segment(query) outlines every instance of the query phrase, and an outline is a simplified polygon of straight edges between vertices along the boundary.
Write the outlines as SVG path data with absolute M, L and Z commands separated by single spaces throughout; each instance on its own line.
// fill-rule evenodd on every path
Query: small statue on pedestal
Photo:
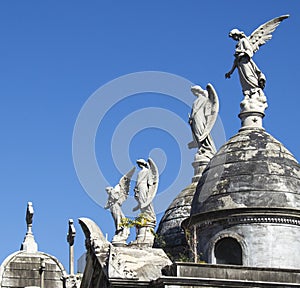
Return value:
M 259 47 L 263 45 L 272 38 L 272 32 L 274 32 L 277 26 L 285 19 L 289 17 L 289 15 L 283 15 L 267 22 L 260 26 L 248 37 L 244 33 L 244 32 L 237 29 L 230 30 L 229 37 L 238 42 L 236 46 L 235 55 L 234 53 L 235 59 L 233 65 L 230 71 L 225 74 L 225 78 L 229 78 L 236 68 L 238 69 L 240 81 L 245 98 L 241 103 L 241 113 L 254 112 L 261 114 L 261 119 L 264 115 L 264 112 L 267 107 L 267 100 L 263 90 L 265 87 L 266 79 L 264 75 L 252 59 L 253 55 L 259 50 Z M 253 121 L 257 123 L 258 119 L 254 117 Z

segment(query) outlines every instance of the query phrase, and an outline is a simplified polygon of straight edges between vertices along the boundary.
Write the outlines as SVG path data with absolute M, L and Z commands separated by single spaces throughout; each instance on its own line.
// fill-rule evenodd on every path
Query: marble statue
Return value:
M 197 98 L 193 104 L 191 114 L 189 117 L 189 124 L 190 124 L 194 140 L 188 144 L 189 148 L 198 148 L 197 159 L 205 162 L 209 161 L 216 152 L 215 146 L 210 134 L 218 115 L 219 108 L 219 104 L 218 97 L 212 85 L 208 83 L 207 90 L 202 89 L 200 86 L 196 85 L 190 88 L 192 92 Z
M 31 231 L 31 229 L 33 221 L 34 210 L 33 207 L 32 202 L 28 202 L 27 206 L 26 215 L 26 221 L 28 229 L 29 230 Z
M 76 234 L 75 226 L 74 225 L 74 221 L 73 219 L 69 219 L 68 226 L 67 242 L 68 242 L 70 246 L 73 246 L 74 245 L 74 241 Z
M 76 230 L 75 228 L 73 219 L 69 219 L 68 228 L 67 241 L 69 244 L 69 273 L 70 275 L 74 275 L 74 242 L 76 234 Z
M 135 166 L 126 174 L 121 178 L 118 184 L 114 187 L 106 187 L 106 191 L 108 195 L 108 199 L 104 209 L 110 209 L 113 218 L 115 223 L 115 227 L 116 231 L 112 241 L 113 244 L 121 243 L 125 243 L 128 237 L 130 232 L 128 227 L 121 227 L 122 221 L 125 217 L 124 213 L 122 212 L 121 207 L 124 201 L 128 198 L 130 186 L 130 182 L 135 170 Z
M 273 19 L 260 26 L 248 37 L 244 34 L 244 32 L 237 29 L 230 30 L 229 37 L 238 42 L 236 46 L 234 57 L 235 57 L 233 65 L 230 71 L 225 74 L 225 78 L 229 78 L 236 68 L 239 74 L 240 81 L 245 99 L 245 101 L 241 103 L 241 113 L 245 110 L 253 110 L 257 109 L 262 112 L 267 108 L 266 98 L 263 91 L 266 81 L 266 79 L 264 75 L 252 59 L 253 55 L 259 50 L 259 48 L 272 38 L 272 34 L 278 25 L 285 19 L 289 17 L 289 15 L 285 15 Z
M 147 220 L 153 223 L 157 222 L 156 221 L 156 215 L 153 206 L 152 201 L 156 194 L 158 185 L 158 170 L 153 160 L 149 157 L 148 162 L 143 159 L 140 159 L 136 161 L 138 165 L 141 169 L 138 174 L 135 189 L 134 187 L 135 197 L 139 205 L 132 210 L 134 211 L 140 209 L 140 211 Z
M 34 211 L 32 202 L 28 202 L 27 204 L 26 217 L 27 231 L 23 242 L 21 246 L 21 250 L 33 253 L 38 251 L 38 246 L 36 242 L 35 241 L 34 236 L 32 231 L 33 221 Z
M 156 165 L 150 157 L 146 162 L 143 158 L 136 161 L 140 169 L 141 169 L 138 174 L 137 177 L 136 185 L 134 189 L 135 194 L 134 196 L 138 204 L 133 210 L 134 211 L 140 210 L 140 215 L 139 217 L 144 224 L 137 228 L 137 233 L 136 240 L 134 244 L 144 244 L 152 247 L 154 239 L 153 229 L 155 228 L 156 222 L 156 216 L 152 202 L 156 194 L 158 186 L 159 178 L 158 170 Z

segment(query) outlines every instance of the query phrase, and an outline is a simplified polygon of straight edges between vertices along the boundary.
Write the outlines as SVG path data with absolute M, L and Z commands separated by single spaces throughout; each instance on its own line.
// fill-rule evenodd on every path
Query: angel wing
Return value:
M 135 171 L 135 167 L 134 167 L 122 177 L 119 182 L 114 189 L 117 191 L 118 188 L 119 192 L 119 197 L 118 202 L 120 205 L 128 198 L 130 186 L 130 182 L 133 175 Z
M 148 198 L 146 202 L 142 204 L 140 208 L 142 209 L 148 206 L 153 200 L 157 192 L 158 184 L 159 180 L 159 176 L 158 169 L 154 161 L 150 158 L 148 160 L 149 167 L 151 172 L 149 176 L 150 178 L 149 180 L 148 178 L 149 187 Z
M 271 20 L 265 23 L 260 26 L 254 31 L 252 33 L 248 38 L 251 44 L 253 49 L 253 53 L 257 52 L 259 49 L 259 47 L 263 45 L 272 38 L 272 32 L 274 32 L 278 25 L 285 19 L 289 17 L 289 15 L 285 15 L 278 17 Z
M 207 121 L 206 126 L 199 140 L 202 141 L 208 136 L 212 129 L 216 121 L 218 115 L 219 109 L 219 102 L 217 94 L 213 86 L 209 83 L 206 88 L 206 89 L 208 92 L 208 96 L 211 107 L 210 111 L 210 115 L 208 117 Z

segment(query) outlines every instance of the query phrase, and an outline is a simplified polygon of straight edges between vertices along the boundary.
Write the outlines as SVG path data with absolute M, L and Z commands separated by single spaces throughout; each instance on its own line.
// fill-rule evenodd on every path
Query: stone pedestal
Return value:
M 198 159 L 197 155 L 196 153 L 194 163 L 193 161 L 192 165 L 194 169 L 194 175 L 192 179 L 192 183 L 198 183 L 198 182 L 201 177 L 203 172 L 210 160 L 211 159 Z
M 268 106 L 267 101 L 267 99 L 262 89 L 258 88 L 254 89 L 250 90 L 252 91 L 244 91 L 244 98 L 240 105 L 241 110 L 240 111 L 239 118 L 241 119 L 241 123 L 242 129 L 245 128 L 261 128 L 263 127 L 262 122 L 262 120 L 265 115 L 265 108 L 266 110 Z
M 122 230 L 121 230 L 114 236 L 112 240 L 112 244 L 117 247 L 123 247 L 127 245 L 127 242 L 126 242 L 130 234 L 130 229 L 126 227 L 123 227 Z
M 149 247 L 149 248 L 153 247 L 154 241 L 154 231 L 155 225 L 148 225 L 146 226 L 140 227 L 136 227 L 136 240 L 133 241 L 128 245 L 132 246 L 136 245 L 139 247 Z
M 86 237 L 87 255 L 86 260 L 86 265 L 80 288 L 100 288 L 123 287 L 151 287 L 150 282 L 162 276 L 162 269 L 167 266 L 172 265 L 171 261 L 162 249 L 157 249 L 136 245 L 129 247 L 115 247 L 106 240 L 97 224 L 87 218 L 80 218 L 79 221 L 84 233 Z M 141 227 L 147 229 L 142 229 L 138 235 L 145 233 L 146 237 L 150 235 L 149 227 Z M 137 237 L 137 242 L 140 240 Z
M 70 274 L 72 275 L 68 275 L 64 277 L 64 284 L 65 288 L 79 288 L 81 284 L 82 276 L 82 274 Z
M 21 250 L 26 251 L 30 253 L 33 253 L 38 251 L 38 246 L 36 242 L 35 241 L 34 236 L 31 232 L 27 232 L 21 247 Z
M 242 128 L 240 129 L 247 128 L 261 128 L 263 127 L 262 122 L 262 120 L 265 115 L 263 112 L 252 111 L 249 111 L 245 112 L 241 112 L 239 115 L 240 120 L 241 118 L 241 124 Z

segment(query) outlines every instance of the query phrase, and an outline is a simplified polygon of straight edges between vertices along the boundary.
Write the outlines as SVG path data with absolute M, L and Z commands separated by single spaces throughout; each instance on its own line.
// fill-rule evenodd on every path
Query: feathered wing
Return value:
M 214 88 L 211 84 L 208 84 L 206 88 L 207 92 L 208 90 L 209 105 L 211 105 L 210 114 L 207 121 L 206 126 L 199 140 L 202 141 L 208 136 L 212 129 L 216 121 L 218 115 L 219 109 L 219 100 L 216 92 Z
M 116 191 L 119 185 L 120 196 L 119 194 L 119 197 L 118 202 L 120 205 L 128 198 L 130 186 L 131 179 L 135 171 L 135 167 L 133 167 L 130 171 L 125 174 L 120 180 L 118 185 L 115 188 Z
M 257 50 L 258 52 L 259 47 L 263 45 L 272 38 L 272 34 L 280 23 L 285 19 L 289 17 L 289 15 L 285 15 L 278 17 L 271 20 L 265 23 L 260 26 L 254 31 L 252 33 L 248 38 L 253 48 L 253 52 L 254 54 Z

